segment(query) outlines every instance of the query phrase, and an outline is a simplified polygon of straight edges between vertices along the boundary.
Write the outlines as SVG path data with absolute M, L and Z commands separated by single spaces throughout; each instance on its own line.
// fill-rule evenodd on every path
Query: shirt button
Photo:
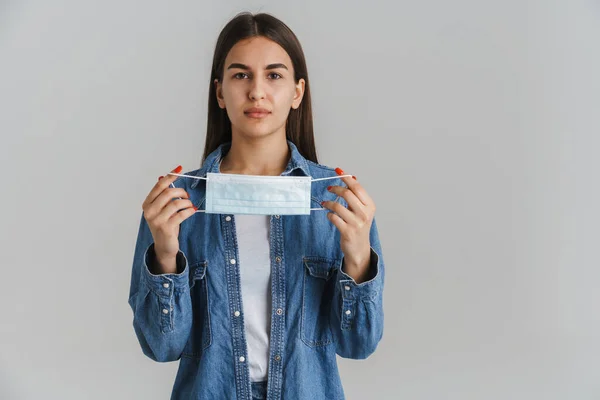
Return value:
M 350 310 L 346 310 L 345 314 L 346 312 L 346 315 L 350 315 L 351 313 L 351 311 Z
M 164 288 L 168 288 L 169 287 L 169 283 L 164 283 L 163 286 Z
M 276 355 L 275 358 L 276 361 L 278 361 L 282 358 L 278 355 Z
M 283 311 L 281 308 L 278 308 L 276 311 L 276 312 L 278 315 L 282 315 Z
M 240 316 L 240 311 L 235 311 L 234 314 L 235 318 L 236 317 Z
M 231 259 L 230 262 L 231 264 L 235 264 L 236 262 L 236 260 L 235 259 Z
M 350 290 L 350 286 L 347 286 L 346 284 L 345 289 L 345 290 L 349 291 Z
M 168 314 L 169 313 L 168 309 L 164 309 L 161 311 L 165 314 Z
M 282 260 L 280 256 L 277 256 L 276 259 L 277 262 L 281 262 L 281 260 Z
M 245 361 L 245 357 L 243 356 L 242 355 L 239 359 L 239 361 L 243 363 Z
M 226 216 L 225 220 L 227 221 L 231 221 L 231 217 L 230 216 Z

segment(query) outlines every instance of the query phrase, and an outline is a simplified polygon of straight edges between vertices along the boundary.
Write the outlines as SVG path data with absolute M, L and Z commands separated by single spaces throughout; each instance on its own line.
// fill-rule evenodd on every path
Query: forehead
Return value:
M 285 49 L 275 42 L 264 37 L 252 37 L 238 42 L 232 47 L 227 56 L 225 62 L 225 68 L 231 63 L 236 62 L 245 64 L 254 68 L 264 68 L 266 65 L 279 62 L 285 64 L 290 70 L 292 69 L 291 60 Z

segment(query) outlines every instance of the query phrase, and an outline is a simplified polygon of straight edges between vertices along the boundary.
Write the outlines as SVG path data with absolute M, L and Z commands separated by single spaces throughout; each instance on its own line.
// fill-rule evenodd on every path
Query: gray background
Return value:
M 209 69 L 217 33 L 237 11 L 269 11 L 283 20 L 296 32 L 306 52 L 314 99 L 316 138 L 320 162 L 355 175 L 376 201 L 378 223 L 387 266 L 385 301 L 386 329 L 378 351 L 365 361 L 338 360 L 348 399 L 600 399 L 599 203 L 600 7 L 598 1 L 346 1 L 264 2 L 70 1 L 15 1 L 0 1 L 0 115 L 2 184 L 1 245 L 0 399 L 168 399 L 178 363 L 157 364 L 143 355 L 134 334 L 131 311 L 127 302 L 132 258 L 143 199 L 159 177 L 181 163 L 186 171 L 199 167 L 205 136 Z

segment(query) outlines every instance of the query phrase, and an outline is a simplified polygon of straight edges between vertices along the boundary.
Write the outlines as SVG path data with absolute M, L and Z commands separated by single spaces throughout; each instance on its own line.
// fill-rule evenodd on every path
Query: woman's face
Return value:
M 222 83 L 215 80 L 217 100 L 221 108 L 225 108 L 232 125 L 233 134 L 239 134 L 253 138 L 260 137 L 276 133 L 285 135 L 285 124 L 291 108 L 297 109 L 301 102 L 304 91 L 305 80 L 301 78 L 297 84 L 294 80 L 294 72 L 291 60 L 286 51 L 278 44 L 264 37 L 253 37 L 239 42 L 231 49 L 225 60 Z M 265 109 L 266 113 L 252 113 L 250 109 L 254 107 Z

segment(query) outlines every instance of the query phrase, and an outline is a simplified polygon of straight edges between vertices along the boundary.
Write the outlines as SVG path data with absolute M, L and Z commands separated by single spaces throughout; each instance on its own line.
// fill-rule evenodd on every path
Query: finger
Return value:
M 325 208 L 334 212 L 346 223 L 350 223 L 354 224 L 357 219 L 353 212 L 348 209 L 341 204 L 333 201 L 324 201 L 320 204 Z
M 341 233 L 343 233 L 347 226 L 347 225 L 341 217 L 332 212 L 327 212 L 327 217 L 337 228 L 340 232 Z
M 149 219 L 153 218 L 162 212 L 165 207 L 171 202 L 177 201 L 182 199 L 185 200 L 189 200 L 190 198 L 189 194 L 182 188 L 165 188 L 160 194 L 146 209 L 146 214 Z
M 180 174 L 182 171 L 182 167 L 183 166 L 179 165 L 174 169 L 172 170 L 165 176 L 158 179 L 161 180 L 166 177 L 169 184 L 172 182 L 173 182 L 178 179 L 179 176 L 175 174 Z
M 169 185 L 177 179 L 177 175 L 171 175 L 167 174 L 167 176 L 161 178 L 159 177 L 158 181 L 148 195 L 144 203 L 149 204 L 153 202 Z M 180 173 L 182 169 L 181 164 L 174 169 L 170 172 Z
M 158 225 L 166 223 L 179 212 L 182 210 L 195 207 L 191 201 L 187 199 L 183 199 L 179 200 L 175 200 L 166 205 L 155 218 L 154 223 Z
M 364 205 L 369 206 L 373 204 L 373 199 L 369 195 L 362 185 L 357 181 L 355 177 L 339 177 Z M 341 168 L 336 168 L 335 170 L 338 175 L 347 175 Z
M 192 207 L 189 207 L 179 211 L 172 216 L 169 221 L 176 224 L 180 224 L 191 216 L 196 214 L 197 209 L 198 208 L 192 205 Z
M 166 185 L 168 185 L 177 180 L 179 176 L 176 174 L 178 174 L 182 172 L 182 167 L 183 166 L 179 165 L 174 169 L 172 170 L 164 176 L 159 177 L 159 182 L 157 183 L 162 183 Z
M 363 209 L 365 206 L 358 198 L 349 188 L 345 188 L 340 186 L 332 185 L 333 186 L 328 186 L 327 190 L 345 199 L 349 207 L 353 211 L 360 212 L 364 212 Z

